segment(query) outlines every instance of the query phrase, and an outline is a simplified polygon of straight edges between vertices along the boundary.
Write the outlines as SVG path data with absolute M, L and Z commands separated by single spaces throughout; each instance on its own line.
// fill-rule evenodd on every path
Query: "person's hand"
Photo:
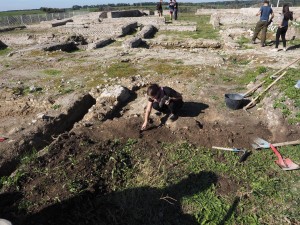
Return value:
M 141 128 L 141 130 L 145 130 L 147 126 L 147 122 L 144 122 Z

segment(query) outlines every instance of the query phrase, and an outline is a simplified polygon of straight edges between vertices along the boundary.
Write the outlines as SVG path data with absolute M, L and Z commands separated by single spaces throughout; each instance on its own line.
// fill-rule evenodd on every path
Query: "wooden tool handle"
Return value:
M 266 81 L 263 81 L 256 86 L 251 89 L 242 95 L 245 97 L 246 97 L 253 92 L 263 85 Z
M 277 147 L 291 145 L 295 145 L 300 144 L 300 140 L 295 140 L 297 141 L 292 141 L 288 142 L 276 143 L 272 145 L 275 147 Z
M 275 84 L 285 73 L 283 74 L 276 79 L 272 84 L 270 84 L 268 88 L 263 91 L 263 93 L 262 93 L 254 99 L 247 105 L 242 109 L 246 110 L 252 106 L 253 105 L 255 105 L 256 101 L 261 95 L 262 94 Z M 293 64 L 300 60 L 300 58 L 298 58 L 280 70 L 276 72 L 276 73 L 271 76 L 272 77 L 273 77 L 279 73 L 286 69 Z
M 272 78 L 276 76 L 274 75 L 276 75 L 284 70 L 299 60 L 300 60 L 300 58 L 297 59 L 289 64 L 285 67 L 278 71 L 269 77 Z
M 275 80 L 262 92 L 247 105 L 244 107 L 244 110 L 246 110 L 254 104 L 255 104 L 257 99 L 268 90 L 276 83 L 285 75 L 287 71 L 286 71 Z
M 221 150 L 232 151 L 237 152 L 242 151 L 236 148 L 228 148 L 220 147 L 212 146 L 213 149 L 217 149 Z

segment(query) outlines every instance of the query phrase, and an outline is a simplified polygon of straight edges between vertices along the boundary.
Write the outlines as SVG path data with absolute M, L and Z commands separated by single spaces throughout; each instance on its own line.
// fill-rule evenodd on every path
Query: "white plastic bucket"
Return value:
M 295 86 L 296 88 L 300 89 L 300 80 L 298 80 Z
M 0 219 L 0 225 L 11 225 L 13 224 L 9 221 L 4 219 Z

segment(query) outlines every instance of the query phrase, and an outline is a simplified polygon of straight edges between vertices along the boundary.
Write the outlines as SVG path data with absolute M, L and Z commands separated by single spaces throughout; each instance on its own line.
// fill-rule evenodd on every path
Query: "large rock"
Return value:
M 154 35 L 157 30 L 153 25 L 148 25 L 144 27 L 143 28 L 137 35 L 138 37 L 145 38 L 150 38 Z
M 88 45 L 88 49 L 94 49 L 103 47 L 113 42 L 112 38 L 108 37 L 110 38 L 102 38 L 102 39 L 97 41 L 93 43 L 91 43 Z
M 135 48 L 139 46 L 141 44 L 142 40 L 140 37 L 136 37 L 132 38 L 123 42 L 123 47 L 126 48 Z
M 119 111 L 122 105 L 128 101 L 130 97 L 130 90 L 125 87 L 118 85 L 113 85 L 115 86 L 110 86 L 100 91 L 99 89 L 97 92 L 89 93 L 96 99 L 96 103 L 91 109 L 90 107 L 89 111 L 84 117 L 82 121 L 83 124 L 89 123 L 93 123 L 95 121 L 103 121 L 107 119 L 112 119 Z
M 44 46 L 43 49 L 45 51 L 54 51 L 59 50 L 69 52 L 76 50 L 78 50 L 78 49 L 75 43 L 73 42 L 67 42 L 65 43 L 55 43 Z
M 103 90 L 104 91 L 100 94 L 99 98 L 113 98 L 120 102 L 126 102 L 130 97 L 130 92 L 127 88 L 120 85 L 113 85 L 115 86 L 111 86 Z

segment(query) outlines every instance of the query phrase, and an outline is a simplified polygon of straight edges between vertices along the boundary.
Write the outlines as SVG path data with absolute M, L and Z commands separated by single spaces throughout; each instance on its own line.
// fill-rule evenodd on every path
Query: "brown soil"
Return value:
M 217 59 L 213 62 L 223 61 L 219 55 L 224 51 L 229 55 L 237 52 L 245 58 L 256 57 L 255 66 L 259 60 L 270 66 L 280 67 L 283 61 L 276 55 L 266 56 L 268 49 L 236 51 L 230 50 L 201 50 L 196 54 L 183 49 L 174 49 L 170 50 L 156 47 L 154 52 L 149 49 L 133 49 L 130 55 L 126 54 L 127 59 L 141 67 L 151 58 L 159 57 L 162 61 L 172 59 L 181 60 L 188 65 L 195 64 L 201 72 L 195 77 L 168 76 L 164 77 L 160 74 L 147 77 L 146 83 L 155 82 L 172 87 L 182 93 L 185 103 L 177 121 L 171 122 L 164 116 L 151 115 L 152 122 L 146 131 L 140 132 L 140 128 L 143 121 L 143 104 L 146 84 L 132 91 L 136 97 L 104 121 L 94 120 L 87 126 L 80 123 L 73 125 L 81 120 L 96 100 L 88 96 L 82 104 L 74 104 L 73 113 L 63 108 L 54 111 L 54 106 L 61 97 L 51 85 L 42 96 L 36 95 L 23 96 L 17 93 L 16 87 L 20 87 L 24 83 L 29 86 L 34 83 L 43 86 L 45 81 L 35 74 L 46 68 L 60 68 L 65 66 L 71 69 L 78 63 L 73 61 L 66 64 L 61 59 L 67 57 L 64 53 L 58 52 L 48 58 L 44 54 L 39 58 L 29 56 L 24 53 L 7 58 L 0 68 L 5 68 L 5 63 L 10 65 L 9 69 L 5 69 L 1 74 L 0 98 L 3 103 L 0 107 L 0 134 L 9 138 L 0 144 L 0 160 L 11 159 L 2 165 L 1 175 L 10 175 L 18 166 L 21 158 L 35 148 L 42 155 L 21 169 L 25 174 L 16 187 L 12 188 L 3 187 L 0 197 L 0 217 L 11 219 L 17 224 L 122 224 L 122 217 L 147 224 L 162 224 L 166 215 L 171 215 L 176 224 L 194 224 L 193 218 L 183 214 L 178 203 L 168 208 L 169 202 L 162 200 L 157 206 L 154 200 L 173 192 L 173 199 L 180 199 L 184 193 L 174 191 L 174 185 L 164 189 L 146 187 L 115 192 L 116 187 L 122 187 L 127 174 L 113 172 L 122 170 L 123 165 L 129 170 L 135 163 L 126 156 L 126 151 L 119 153 L 129 138 L 136 141 L 133 154 L 144 160 L 149 159 L 155 168 L 159 166 L 164 156 L 161 147 L 162 143 L 188 142 L 196 146 L 211 148 L 212 146 L 233 147 L 251 149 L 252 138 L 259 137 L 276 142 L 294 140 L 299 137 L 299 126 L 288 125 L 283 119 L 277 129 L 283 129 L 288 132 L 275 132 L 268 127 L 270 123 L 264 110 L 251 109 L 247 112 L 243 110 L 231 110 L 225 107 L 224 94 L 236 90 L 236 86 L 221 84 L 216 86 L 217 81 L 205 69 L 211 57 Z M 123 60 L 120 54 L 125 51 L 120 47 L 110 46 L 96 51 L 75 53 L 73 57 L 80 61 L 83 57 L 86 62 L 86 68 L 93 63 L 104 64 L 111 60 Z M 215 183 L 218 188 L 218 194 L 235 193 L 234 182 L 224 177 L 219 177 L 209 172 L 203 172 L 195 179 L 191 176 L 186 180 L 202 181 L 202 191 Z M 130 213 L 123 208 L 118 207 L 117 201 L 128 201 L 128 211 L 132 210 L 137 203 L 129 197 L 134 195 L 145 195 L 144 203 L 138 203 L 144 209 L 151 208 L 150 217 L 145 223 L 142 212 L 139 218 L 130 218 Z M 299 48 L 295 51 L 283 57 L 294 59 L 299 55 Z M 87 78 L 80 76 L 68 80 L 83 83 Z M 34 121 L 41 112 L 48 116 L 41 121 Z M 23 59 L 26 65 L 23 69 L 18 63 L 13 62 Z M 67 93 L 64 102 L 68 102 L 75 97 Z M 224 71 L 231 62 L 225 62 L 219 69 Z M 118 80 L 125 85 L 131 82 L 131 78 L 126 80 Z M 28 211 L 16 208 L 21 202 Z M 224 158 L 216 156 L 216 160 L 224 162 Z M 80 217 L 79 212 L 84 212 L 85 218 Z M 184 187 L 185 179 L 178 186 Z M 75 115 L 72 119 L 65 115 Z M 62 80 L 61 86 L 66 85 Z M 30 75 L 27 71 L 33 71 Z M 50 80 L 49 84 L 55 83 Z

